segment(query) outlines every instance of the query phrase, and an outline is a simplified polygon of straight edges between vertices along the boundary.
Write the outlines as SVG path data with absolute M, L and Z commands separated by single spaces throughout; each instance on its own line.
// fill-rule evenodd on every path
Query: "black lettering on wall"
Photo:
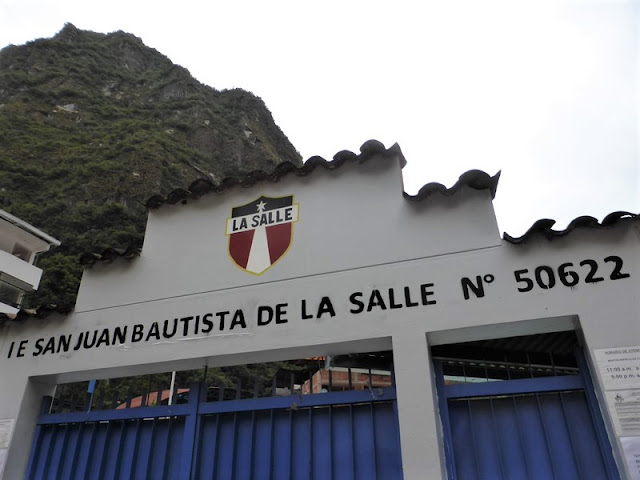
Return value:
M 336 314 L 330 298 L 325 296 L 326 297 L 322 297 L 318 310 L 317 318 L 319 318 L 327 312 L 330 316 L 330 317 L 334 317 Z
M 80 332 L 78 339 L 75 346 L 74 346 L 73 350 L 76 351 L 80 349 L 82 345 L 82 343 L 84 336 L 84 332 Z
M 375 307 L 379 307 L 383 310 L 386 310 L 386 306 L 378 290 L 372 290 L 367 308 L 367 312 L 369 312 Z
M 610 276 L 610 280 L 615 280 L 622 279 L 630 277 L 630 274 L 622 272 L 623 262 L 622 258 L 618 256 L 608 256 L 603 260 L 607 263 L 614 263 L 614 268 Z
M 90 342 L 88 342 L 89 336 L 89 332 L 87 332 L 84 339 L 83 346 L 85 349 L 89 349 L 93 347 L 95 344 L 97 340 L 97 335 L 98 331 L 94 329 L 92 338 Z
M 119 327 L 115 327 L 113 335 L 113 339 L 112 343 L 113 345 L 118 344 L 124 344 L 126 341 L 127 326 L 121 327 L 117 326 Z
M 389 308 L 392 309 L 396 309 L 403 308 L 402 304 L 395 303 L 395 292 L 393 288 L 389 288 L 388 290 L 389 300 Z
M 362 292 L 355 292 L 350 295 L 349 299 L 352 304 L 353 304 L 355 308 L 350 309 L 350 313 L 356 314 L 360 313 L 364 311 L 365 306 L 363 302 L 358 299 L 362 297 Z
M 258 313 L 257 326 L 263 326 L 267 325 L 273 320 L 274 312 L 272 308 L 268 306 L 258 306 Z
M 573 268 L 573 263 L 568 262 L 561 264 L 558 268 L 558 272 L 560 281 L 564 286 L 571 287 L 577 285 L 579 281 L 579 277 L 576 272 L 569 269 Z
M 434 287 L 434 283 L 428 283 L 420 285 L 421 297 L 423 306 L 436 304 L 436 299 L 429 299 L 429 297 L 433 296 L 434 292 L 430 289 Z
M 163 337 L 167 339 L 171 338 L 176 334 L 177 330 L 178 319 L 174 317 L 172 325 L 171 332 L 169 332 L 169 328 L 170 322 L 168 319 L 164 321 L 163 330 Z
M 194 318 L 193 316 L 189 316 L 181 318 L 180 317 L 180 322 L 184 323 L 183 324 L 183 336 L 186 337 L 188 336 L 188 332 L 189 324 Z
M 44 341 L 44 338 L 39 338 L 35 343 L 35 349 L 33 353 L 32 354 L 35 358 L 35 356 L 39 356 L 42 353 L 43 347 L 42 345 Z M 22 355 L 17 355 L 20 356 Z
M 202 328 L 202 333 L 209 333 L 213 328 L 213 323 L 210 319 L 213 315 L 212 313 L 208 313 L 202 316 L 202 323 L 206 326 Z M 229 313 L 227 312 L 221 312 L 224 313 Z
M 71 342 L 71 334 L 67 334 L 69 335 L 61 335 L 59 338 L 57 352 L 55 353 L 60 353 L 60 351 L 66 352 L 69 350 Z
M 301 302 L 301 318 L 304 320 L 313 318 L 313 315 L 309 315 L 307 312 L 306 305 L 306 301 L 304 298 Z
M 145 341 L 148 342 L 153 336 L 156 340 L 160 340 L 160 334 L 159 325 L 157 321 L 152 323 L 147 333 L 147 335 Z
M 558 278 L 561 285 L 572 289 L 580 284 L 582 274 L 585 274 L 583 281 L 584 284 L 595 284 L 607 280 L 604 276 L 598 275 L 599 263 L 593 259 L 585 259 L 579 262 L 579 267 L 586 267 L 586 269 L 578 270 L 574 269 L 574 263 L 570 262 L 563 263 L 556 268 L 551 266 L 542 265 L 535 268 L 533 272 L 533 280 L 530 276 L 529 269 L 523 269 L 514 271 L 514 275 L 517 283 L 519 292 L 530 292 L 536 285 L 543 290 L 548 290 L 556 287 L 556 278 Z M 630 277 L 630 274 L 622 272 L 623 264 L 622 258 L 618 256 L 612 255 L 603 259 L 605 263 L 614 263 L 609 279 L 616 280 Z
M 233 330 L 236 325 L 240 325 L 242 328 L 246 328 L 246 325 L 243 312 L 241 309 L 238 309 L 234 314 L 233 318 L 230 325 L 230 330 Z
M 464 299 L 469 301 L 470 297 L 470 290 L 477 298 L 481 298 L 485 296 L 484 287 L 481 275 L 477 275 L 475 284 L 470 278 L 464 277 L 461 280 L 461 286 L 463 291 Z
M 100 347 L 103 343 L 107 345 L 108 347 L 110 344 L 110 332 L 108 328 L 105 328 L 100 335 L 100 336 L 96 345 L 96 348 Z
M 284 317 L 286 314 L 286 307 L 289 305 L 285 303 L 284 304 L 280 304 L 276 305 L 275 320 L 276 324 L 281 324 L 286 323 L 289 321 Z
M 536 268 L 534 274 L 536 281 L 539 287 L 543 289 L 550 289 L 555 286 L 556 282 L 554 271 L 551 267 L 543 265 Z
M 132 343 L 136 343 L 142 340 L 143 336 L 143 332 L 144 326 L 141 324 L 135 324 L 133 328 L 131 341 Z
M 598 269 L 598 265 L 596 261 L 591 259 L 586 259 L 580 262 L 580 266 L 588 266 L 589 270 L 585 278 L 585 283 L 595 283 L 600 282 L 605 280 L 604 277 L 596 276 L 596 273 Z
M 43 351 L 42 352 L 43 355 L 49 353 L 53 354 L 54 352 L 55 354 L 55 337 L 50 337 Z
M 221 311 L 223 312 L 218 312 L 217 311 L 216 316 L 218 316 L 220 321 L 219 324 L 219 330 L 222 331 L 224 330 L 225 326 L 225 316 L 231 313 L 228 311 Z
M 410 288 L 407 286 L 404 287 L 405 305 L 408 307 L 415 307 L 419 305 L 418 302 L 413 302 L 411 301 Z
M 528 274 L 528 269 L 522 269 L 520 270 L 514 271 L 514 276 L 517 283 L 522 283 L 525 285 L 517 288 L 519 292 L 527 292 L 532 290 L 534 286 L 533 282 L 530 278 L 523 276 Z

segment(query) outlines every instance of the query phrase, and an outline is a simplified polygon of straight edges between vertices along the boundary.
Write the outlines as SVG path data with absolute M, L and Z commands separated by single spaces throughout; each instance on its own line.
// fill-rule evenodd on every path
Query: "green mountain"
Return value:
M 82 269 L 76 261 L 81 252 L 141 244 L 146 218 L 145 200 L 154 194 L 165 194 L 179 187 L 185 188 L 196 178 L 207 178 L 215 183 L 229 176 L 241 176 L 253 170 L 270 171 L 283 160 L 301 165 L 301 157 L 276 124 L 262 100 L 250 93 L 239 89 L 218 91 L 195 80 L 188 72 L 131 34 L 120 32 L 105 34 L 79 30 L 69 23 L 55 36 L 0 50 L 0 207 L 29 222 L 62 241 L 63 245 L 40 257 L 38 264 L 45 272 L 40 289 L 28 302 L 28 306 L 56 305 L 65 311 L 73 306 Z

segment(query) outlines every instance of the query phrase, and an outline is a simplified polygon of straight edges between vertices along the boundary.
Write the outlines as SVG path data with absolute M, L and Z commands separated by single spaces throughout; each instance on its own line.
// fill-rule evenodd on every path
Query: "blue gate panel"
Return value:
M 290 418 L 291 430 L 291 439 L 289 443 L 280 442 L 277 438 L 275 448 L 289 450 L 290 454 L 290 465 L 291 479 L 294 480 L 311 478 L 311 462 L 312 458 L 310 446 L 310 434 L 309 421 L 310 409 L 292 410 Z
M 274 410 L 274 418 L 272 440 L 273 463 L 272 468 L 273 475 L 269 478 L 277 479 L 290 480 L 291 478 L 292 448 L 289 447 L 293 444 L 292 437 L 292 426 L 293 410 Z
M 252 478 L 259 480 L 269 480 L 272 466 L 272 459 L 273 437 L 272 433 L 273 411 L 255 411 L 255 434 L 253 444 L 253 464 Z
M 180 452 L 175 446 L 180 444 L 185 420 L 178 418 L 163 418 L 80 423 L 55 424 L 41 426 L 32 454 L 32 467 L 27 479 L 42 480 L 63 480 L 110 479 L 142 479 L 146 478 L 163 479 L 177 478 Z
M 300 397 L 279 397 L 220 402 L 199 402 L 199 387 L 195 384 L 189 403 L 184 405 L 149 407 L 134 409 L 56 414 L 44 414 L 40 416 L 26 478 L 30 480 L 174 479 L 217 480 L 390 480 L 403 479 L 394 389 L 387 389 L 375 395 L 368 391 L 336 392 Z
M 554 473 L 557 478 L 561 478 L 569 480 L 579 480 L 590 477 L 581 472 L 581 466 L 577 463 L 571 442 L 570 427 L 567 423 L 563 410 L 563 394 L 543 394 L 537 396 L 537 405 L 540 410 L 540 414 L 547 440 L 548 452 L 553 468 Z M 584 419 L 587 423 L 591 423 L 590 417 Z M 591 455 L 599 453 L 598 452 L 589 452 Z
M 531 396 L 518 399 L 513 397 L 513 412 L 518 422 L 518 428 L 521 433 L 522 443 L 522 452 L 530 471 L 531 478 L 554 478 L 553 466 L 548 451 L 547 442 L 547 438 L 543 422 L 540 416 L 540 411 L 537 403 L 533 395 Z M 517 471 L 518 467 L 513 465 L 513 469 Z M 505 406 L 507 410 L 511 406 Z
M 358 404 L 332 405 L 313 407 L 249 411 L 206 415 L 202 416 L 194 478 L 217 480 L 391 480 L 402 478 L 399 438 L 396 418 L 392 401 Z
M 253 453 L 255 441 L 255 418 L 256 412 L 252 411 L 239 415 L 236 437 L 234 445 L 235 457 L 235 476 L 233 478 L 240 480 L 251 480 L 251 474 L 253 463 Z
M 525 480 L 530 479 L 595 480 L 608 480 L 604 455 L 598 443 L 595 429 L 584 391 L 573 391 L 501 396 L 490 398 L 484 397 L 449 400 L 449 411 L 456 475 L 458 480 Z
M 355 478 L 355 459 L 353 453 L 353 425 L 352 412 L 349 406 L 332 408 L 332 414 L 331 425 L 334 431 L 332 448 L 335 480 L 347 480 Z
M 607 460 L 612 458 L 612 451 L 604 452 L 599 447 L 595 425 L 591 422 L 585 422 L 584 418 L 591 418 L 591 414 L 587 404 L 579 394 L 581 392 L 577 392 L 573 395 L 567 394 L 563 395 L 563 405 L 568 425 L 570 425 L 571 440 L 575 457 L 576 456 L 578 464 L 581 465 L 584 478 L 608 478 L 606 468 Z
M 500 443 L 501 447 L 501 458 L 509 459 L 509 461 L 502 461 L 500 467 L 504 477 L 516 480 L 523 480 L 529 478 L 522 472 L 528 472 L 527 459 L 523 452 L 520 430 L 517 417 L 513 406 L 514 398 L 500 398 L 490 400 L 493 414 L 495 418 L 493 425 L 496 436 L 501 439 L 511 439 L 511 441 L 502 440 Z
M 396 411 L 393 403 L 386 404 L 373 404 L 375 436 L 376 441 L 377 479 L 389 479 L 402 478 L 401 472 L 402 468 L 399 439 L 399 431 Z
M 370 404 L 365 408 L 355 407 L 352 412 L 353 438 L 353 449 L 356 453 L 354 457 L 354 471 L 356 474 L 356 478 L 376 478 L 377 474 L 377 457 L 375 436 L 375 420 L 373 411 L 374 405 Z
M 313 451 L 313 466 L 311 478 L 317 479 L 324 478 L 333 478 L 333 474 L 332 469 L 334 468 L 333 453 L 333 449 L 329 447 L 333 443 L 332 410 L 329 406 L 321 408 L 317 408 L 313 411 L 312 420 L 312 433 L 309 444 L 311 453 Z M 311 412 L 311 408 L 307 411 Z

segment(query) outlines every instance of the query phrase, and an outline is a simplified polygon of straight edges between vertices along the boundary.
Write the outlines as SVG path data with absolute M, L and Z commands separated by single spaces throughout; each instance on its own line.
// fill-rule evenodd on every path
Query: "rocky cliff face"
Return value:
M 107 35 L 79 30 L 68 23 L 54 38 L 34 41 L 22 46 L 10 46 L 0 52 L 0 207 L 26 220 L 61 240 L 64 244 L 40 261 L 46 273 L 37 303 L 73 303 L 80 269 L 72 260 L 81 251 L 128 244 L 141 240 L 146 216 L 140 203 L 156 192 L 163 194 L 203 177 L 216 182 L 228 176 L 242 175 L 254 170 L 270 170 L 280 162 L 302 163 L 299 154 L 278 127 L 261 99 L 241 89 L 219 91 L 198 82 L 183 68 L 178 66 L 131 34 L 116 32 Z

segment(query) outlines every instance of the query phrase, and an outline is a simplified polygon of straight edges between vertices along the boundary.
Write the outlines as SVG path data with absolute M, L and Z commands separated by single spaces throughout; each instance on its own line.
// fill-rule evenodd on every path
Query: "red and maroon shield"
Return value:
M 259 275 L 268 269 L 285 254 L 291 245 L 293 224 L 298 220 L 298 204 L 294 204 L 292 196 L 274 198 L 262 196 L 252 202 L 232 209 L 232 216 L 227 219 L 226 233 L 229 237 L 229 253 L 234 262 L 241 268 L 251 273 Z

